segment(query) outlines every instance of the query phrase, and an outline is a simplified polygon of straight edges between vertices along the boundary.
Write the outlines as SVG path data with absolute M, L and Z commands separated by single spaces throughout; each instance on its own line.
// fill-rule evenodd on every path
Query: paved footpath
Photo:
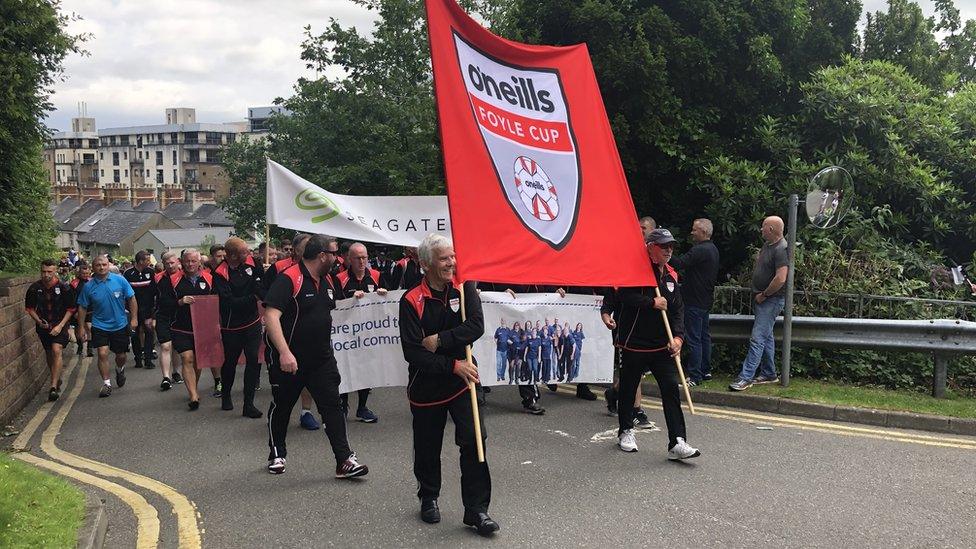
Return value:
M 370 406 L 380 417 L 379 424 L 348 423 L 350 443 L 372 471 L 358 482 L 333 479 L 334 465 L 323 432 L 302 431 L 294 420 L 289 433 L 288 471 L 279 477 L 266 473 L 267 430 L 265 421 L 240 417 L 240 387 L 234 389 L 238 410 L 224 413 L 209 392 L 212 382 L 208 374 L 201 385 L 206 395 L 198 412 L 187 412 L 185 389 L 179 385 L 166 394 L 158 391 L 161 371 L 128 369 L 128 384 L 105 400 L 97 398 L 98 381 L 95 366 L 73 357 L 64 397 L 53 406 L 37 402 L 22 416 L 17 444 L 29 449 L 24 458 L 68 476 L 105 498 L 109 524 L 105 547 L 338 547 L 471 546 L 565 547 L 569 546 L 776 547 L 972 547 L 976 528 L 976 439 L 826 422 L 703 406 L 695 417 L 686 414 L 691 442 L 702 449 L 703 457 L 679 465 L 665 460 L 666 436 L 663 431 L 638 432 L 639 453 L 626 455 L 615 448 L 615 419 L 607 416 L 602 402 L 584 402 L 569 394 L 544 392 L 545 417 L 522 414 L 514 388 L 493 390 L 483 411 L 488 425 L 488 457 L 493 478 L 492 516 L 503 526 L 495 541 L 487 542 L 462 526 L 456 450 L 450 426 L 446 433 L 443 460 L 442 522 L 437 526 L 420 523 L 411 464 L 410 414 L 402 388 L 379 389 L 370 397 Z M 663 418 L 654 401 L 647 400 L 651 418 L 663 427 Z M 259 407 L 266 409 L 271 394 L 266 383 L 258 395 Z M 78 385 L 78 373 L 87 370 L 83 385 Z

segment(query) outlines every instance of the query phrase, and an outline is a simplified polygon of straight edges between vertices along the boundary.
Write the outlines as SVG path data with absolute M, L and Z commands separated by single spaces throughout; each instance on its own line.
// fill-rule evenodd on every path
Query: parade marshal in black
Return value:
M 179 303 L 184 296 L 199 296 L 216 294 L 212 275 L 208 272 L 200 270 L 194 280 L 182 270 L 170 275 L 161 277 L 159 285 L 160 313 L 163 318 L 170 319 L 170 330 L 172 334 L 173 347 L 178 354 L 194 350 L 195 344 L 193 334 L 192 318 L 190 305 Z
M 436 501 L 439 496 L 441 481 L 440 457 L 447 417 L 450 413 L 455 426 L 455 441 L 460 451 L 462 501 L 465 509 L 464 524 L 477 525 L 480 516 L 486 518 L 491 494 L 491 483 L 488 464 L 478 462 L 471 398 L 458 398 L 468 394 L 468 384 L 454 372 L 455 361 L 466 359 L 465 346 L 474 343 L 484 333 L 484 318 L 480 299 L 474 283 L 466 283 L 464 288 L 466 320 L 462 322 L 460 291 L 450 283 L 441 291 L 433 290 L 424 278 L 418 286 L 404 294 L 400 302 L 400 325 L 401 343 L 409 371 L 408 394 L 413 418 L 414 472 L 419 484 L 418 496 L 422 503 Z M 435 334 L 439 335 L 440 345 L 436 352 L 427 351 L 422 344 L 423 338 Z M 482 422 L 482 436 L 484 441 L 486 431 Z
M 50 330 L 64 319 L 66 313 L 70 312 L 73 314 L 76 309 L 76 302 L 75 293 L 71 286 L 54 277 L 50 286 L 46 285 L 43 280 L 36 281 L 30 285 L 25 295 L 25 310 L 33 310 L 40 319 L 48 322 L 49 328 L 36 327 L 36 331 L 45 350 L 51 349 L 53 344 L 59 344 L 63 347 L 67 345 L 69 340 L 68 329 L 62 329 L 58 336 L 51 336 Z

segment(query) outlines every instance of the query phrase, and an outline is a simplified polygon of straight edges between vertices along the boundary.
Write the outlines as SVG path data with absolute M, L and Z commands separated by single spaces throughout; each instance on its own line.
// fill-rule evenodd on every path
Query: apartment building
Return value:
M 51 177 L 52 191 L 56 202 L 71 197 L 81 200 L 100 199 L 110 202 L 117 200 L 130 200 L 135 204 L 156 199 L 163 208 L 170 203 L 185 201 L 197 203 L 213 202 L 229 193 L 229 179 L 220 159 L 221 148 L 234 142 L 239 134 L 247 130 L 247 123 L 218 124 L 197 122 L 194 108 L 170 108 L 165 110 L 165 124 L 100 129 L 96 131 L 94 118 L 77 118 L 72 121 L 74 131 L 56 134 L 45 149 L 44 161 Z

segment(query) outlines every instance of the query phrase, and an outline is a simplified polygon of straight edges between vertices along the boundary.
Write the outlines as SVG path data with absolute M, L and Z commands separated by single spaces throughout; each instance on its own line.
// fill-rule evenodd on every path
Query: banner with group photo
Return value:
M 555 293 L 539 294 L 519 294 L 514 298 L 505 292 L 481 292 L 481 297 L 485 320 L 485 335 L 472 346 L 478 361 L 481 384 L 487 386 L 513 384 L 552 383 L 613 383 L 613 359 L 612 336 L 601 320 L 600 312 L 603 296 L 567 294 L 564 298 Z
M 298 176 L 279 164 L 269 159 L 267 163 L 267 221 L 271 224 L 313 234 L 327 234 L 347 240 L 416 247 L 428 233 L 435 233 L 450 236 L 451 226 L 446 196 L 354 196 L 331 193 Z

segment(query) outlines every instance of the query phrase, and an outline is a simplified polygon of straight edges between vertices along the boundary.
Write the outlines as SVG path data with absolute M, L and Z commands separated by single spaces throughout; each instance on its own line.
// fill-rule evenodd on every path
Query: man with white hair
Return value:
M 216 294 L 212 274 L 202 269 L 201 253 L 194 249 L 186 249 L 182 255 L 182 270 L 160 279 L 160 311 L 165 317 L 171 318 L 172 346 L 181 357 L 183 377 L 190 398 L 188 405 L 190 411 L 196 411 L 199 407 L 199 395 L 197 387 L 200 374 L 195 355 L 195 344 L 190 306 L 196 301 L 196 297 Z
M 711 239 L 713 228 L 711 220 L 703 218 L 694 220 L 691 235 L 694 245 L 682 256 L 672 260 L 670 264 L 682 275 L 681 294 L 685 309 L 684 322 L 688 358 L 686 370 L 688 384 L 693 387 L 711 378 L 710 368 L 711 344 L 709 329 L 709 314 L 713 301 L 714 291 L 719 269 L 719 251 Z
M 447 416 L 451 415 L 455 428 L 455 441 L 460 451 L 462 501 L 465 509 L 463 523 L 476 529 L 480 535 L 488 536 L 499 530 L 499 525 L 487 514 L 490 501 L 491 481 L 487 463 L 478 461 L 472 405 L 468 395 L 470 384 L 479 382 L 477 366 L 466 360 L 466 346 L 471 345 L 484 334 L 484 319 L 480 300 L 474 282 L 465 283 L 463 305 L 461 292 L 453 283 L 456 265 L 454 249 L 450 239 L 432 233 L 426 237 L 417 250 L 424 277 L 416 287 L 404 294 L 400 301 L 400 329 L 402 349 L 409 368 L 408 398 L 413 418 L 414 472 L 419 484 L 418 497 L 421 502 L 420 519 L 431 524 L 441 521 L 437 502 L 441 485 L 440 456 Z M 467 319 L 462 321 L 462 306 Z M 482 425 L 482 443 L 485 431 Z

